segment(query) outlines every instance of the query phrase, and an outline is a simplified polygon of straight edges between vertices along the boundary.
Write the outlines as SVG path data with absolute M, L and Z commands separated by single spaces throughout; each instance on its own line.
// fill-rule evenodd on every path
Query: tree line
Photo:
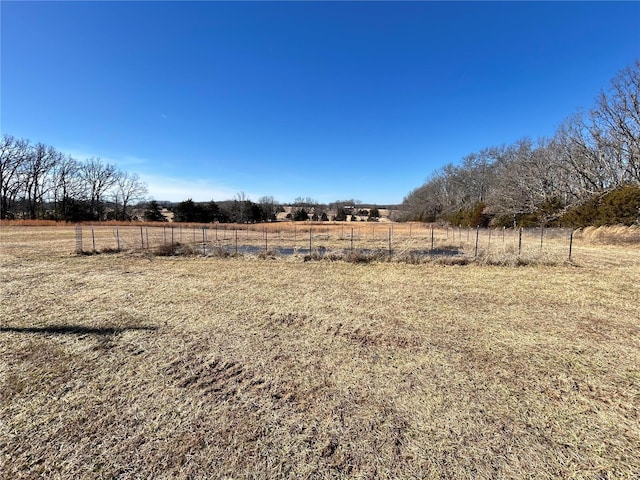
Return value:
M 108 219 L 121 220 L 131 219 L 131 208 L 134 203 L 143 199 L 147 192 L 147 187 L 137 174 L 118 170 L 114 165 L 104 162 L 99 158 L 78 160 L 41 143 L 33 144 L 28 140 L 4 134 L 0 144 L 0 219 L 24 218 L 29 219 L 46 219 L 67 221 L 104 220 Z
M 590 111 L 577 113 L 564 121 L 552 137 L 535 140 L 524 138 L 510 145 L 490 147 L 468 155 L 458 164 L 448 164 L 431 175 L 425 183 L 408 194 L 403 201 L 404 220 L 440 221 L 469 226 L 546 225 L 572 225 L 637 222 L 640 214 L 640 59 L 614 76 L 608 89 L 600 93 Z
M 162 206 L 173 212 L 173 220 L 177 222 L 208 223 L 254 223 L 275 221 L 278 213 L 284 212 L 284 208 L 272 196 L 264 196 L 254 203 L 241 191 L 233 200 L 198 202 L 189 199 L 178 203 L 146 201 L 147 186 L 137 174 L 118 170 L 116 166 L 94 157 L 84 160 L 78 160 L 42 143 L 32 143 L 28 140 L 4 134 L 0 143 L 0 219 L 39 219 L 74 222 L 83 221 L 121 220 L 143 219 L 149 221 L 166 221 Z M 331 204 L 322 204 L 310 198 L 299 197 L 294 200 L 289 218 L 293 220 L 348 220 L 353 214 L 368 215 L 370 220 L 377 220 L 379 215 L 378 209 L 364 210 L 358 200 L 337 201 Z
M 233 200 L 202 202 L 195 202 L 191 199 L 174 204 L 164 204 L 173 214 L 173 221 L 178 222 L 203 223 L 256 223 L 276 221 L 278 213 L 285 212 L 285 208 L 271 196 L 263 196 L 256 202 L 251 201 L 242 191 Z M 338 201 L 328 204 L 322 204 L 308 197 L 297 197 L 290 206 L 290 211 L 286 216 L 287 220 L 298 221 L 340 221 L 355 220 L 355 215 L 366 216 L 368 221 L 378 221 L 380 214 L 378 207 L 374 206 L 366 208 L 358 200 L 350 200 Z M 144 212 L 144 219 L 150 221 L 164 221 L 162 210 L 158 202 L 151 201 Z

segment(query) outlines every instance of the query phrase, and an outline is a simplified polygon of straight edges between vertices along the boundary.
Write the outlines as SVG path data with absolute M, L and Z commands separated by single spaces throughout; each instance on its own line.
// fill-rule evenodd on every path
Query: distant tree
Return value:
M 23 176 L 25 183 L 25 190 L 28 209 L 30 219 L 35 219 L 41 216 L 39 210 L 43 205 L 44 198 L 48 191 L 52 186 L 51 182 L 47 181 L 50 174 L 60 157 L 57 151 L 40 143 L 28 151 Z
M 155 200 L 151 200 L 148 205 L 144 212 L 144 220 L 151 222 L 163 222 L 168 221 L 161 212 L 161 208 Z
M 100 158 L 91 158 L 81 164 L 80 174 L 87 190 L 88 196 L 90 203 L 92 215 L 95 220 L 101 220 L 104 216 L 104 207 L 103 198 L 106 192 L 116 183 L 118 171 L 114 165 L 102 162 Z
M 179 203 L 173 208 L 174 218 L 173 216 L 174 221 L 182 223 L 187 222 L 199 222 L 201 218 L 201 207 L 198 207 L 193 200 L 189 198 L 188 200 Z
M 245 192 L 239 192 L 236 196 L 234 203 L 234 208 L 236 215 L 233 216 L 237 217 L 233 220 L 237 223 L 246 223 L 247 210 L 249 199 Z
M 80 177 L 80 167 L 79 162 L 69 156 L 61 159 L 54 168 L 53 175 L 53 203 L 55 214 L 57 219 L 68 221 L 78 221 L 82 220 L 86 217 L 90 217 L 90 214 L 83 189 Z
M 618 73 L 611 82 L 609 90 L 601 92 L 597 99 L 595 108 L 591 110 L 590 118 L 593 125 L 592 131 L 597 141 L 599 153 L 609 164 L 614 166 L 619 180 L 618 185 L 629 182 L 640 183 L 640 60 L 636 60 L 631 66 Z
M 309 219 L 309 216 L 307 212 L 304 208 L 301 209 L 296 211 L 293 216 L 293 220 L 296 221 L 305 221 Z
M 226 215 L 220 208 L 217 203 L 212 200 L 205 207 L 206 211 L 207 221 L 210 222 L 217 222 L 224 223 L 228 221 Z
M 27 154 L 30 147 L 28 141 L 23 139 L 17 139 L 10 135 L 3 134 L 0 146 L 0 219 L 10 218 L 13 214 L 13 208 L 23 184 L 23 177 L 21 174 L 27 158 Z
M 261 221 L 276 221 L 276 214 L 278 210 L 278 206 L 277 203 L 272 196 L 263 196 L 258 200 L 258 204 L 262 210 Z
M 248 200 L 247 207 L 248 216 L 247 218 L 248 222 L 253 223 L 258 223 L 266 220 L 264 213 L 264 211 L 261 206 Z
M 338 206 L 336 215 L 334 217 L 336 221 L 346 221 L 347 219 L 347 213 L 344 207 L 345 206 Z
M 125 220 L 130 219 L 127 209 L 132 201 L 141 199 L 147 194 L 147 186 L 136 173 L 131 174 L 126 172 L 120 172 L 116 177 L 114 192 L 114 202 L 116 206 L 116 215 L 121 220 Z M 120 203 L 121 210 L 118 214 L 118 203 Z

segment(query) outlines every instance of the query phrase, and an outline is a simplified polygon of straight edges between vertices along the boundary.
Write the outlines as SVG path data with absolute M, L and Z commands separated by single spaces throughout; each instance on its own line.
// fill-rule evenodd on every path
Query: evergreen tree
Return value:
M 167 220 L 161 212 L 161 208 L 155 200 L 151 200 L 148 205 L 144 212 L 144 221 L 160 221 L 162 222 Z

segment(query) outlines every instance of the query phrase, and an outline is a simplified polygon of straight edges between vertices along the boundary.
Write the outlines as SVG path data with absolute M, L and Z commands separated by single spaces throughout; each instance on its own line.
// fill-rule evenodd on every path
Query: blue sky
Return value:
M 0 122 L 1 132 L 43 143 L 80 158 L 96 156 L 138 175 L 149 184 L 149 196 L 159 200 L 224 200 L 244 191 L 253 201 L 266 194 L 285 204 L 300 196 L 324 202 L 350 198 L 381 205 L 398 203 L 438 168 L 488 146 L 508 144 L 520 138 L 552 135 L 559 124 L 578 109 L 589 109 L 598 93 L 621 70 L 640 57 L 640 2 L 445 3 L 439 2 L 36 2 L 1 1 Z

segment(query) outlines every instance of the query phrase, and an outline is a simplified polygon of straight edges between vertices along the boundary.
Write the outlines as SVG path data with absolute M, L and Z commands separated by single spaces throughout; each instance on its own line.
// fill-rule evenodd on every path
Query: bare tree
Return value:
M 98 158 L 91 158 L 82 163 L 80 168 L 81 176 L 87 190 L 92 214 L 96 220 L 101 220 L 104 216 L 104 209 L 103 198 L 105 194 L 117 181 L 117 170 L 114 165 L 104 163 Z
M 119 172 L 116 176 L 114 195 L 116 206 L 116 217 L 122 220 L 126 220 L 128 218 L 127 209 L 132 201 L 138 200 L 142 200 L 148 191 L 147 186 L 139 177 L 136 173 Z M 122 209 L 118 216 L 117 208 L 118 202 L 121 204 Z
M 24 178 L 22 173 L 25 169 L 25 165 L 29 148 L 28 140 L 20 139 L 4 134 L 0 143 L 0 219 L 7 219 L 19 193 L 23 186 L 23 182 Z
M 257 203 L 259 204 L 263 214 L 263 220 L 268 221 L 275 220 L 276 216 L 276 212 L 277 202 L 275 201 L 273 196 L 264 196 L 259 199 Z
M 594 129 L 598 133 L 600 152 L 610 162 L 617 166 L 621 170 L 622 182 L 629 181 L 640 182 L 640 60 L 636 60 L 633 65 L 623 70 L 612 80 L 609 92 L 601 92 L 597 99 L 596 107 L 590 113 Z
M 544 224 L 553 218 L 556 210 L 566 204 L 566 200 L 563 196 L 557 165 L 557 158 L 552 142 L 546 139 L 540 139 L 535 143 L 528 139 L 523 139 L 504 149 L 494 166 L 496 179 L 493 194 L 489 201 L 495 211 L 504 215 L 513 216 L 514 220 L 520 215 L 543 211 L 548 211 L 540 219 Z
M 80 174 L 80 162 L 69 156 L 62 156 L 56 164 L 53 173 L 53 180 L 54 184 L 53 191 L 53 201 L 55 210 L 59 219 L 70 220 L 77 216 L 79 212 L 75 212 L 78 203 L 86 199 L 86 195 Z
M 55 149 L 48 147 L 41 143 L 38 143 L 28 152 L 23 173 L 25 182 L 24 187 L 28 209 L 29 217 L 35 220 L 39 215 L 39 211 L 43 205 L 43 199 L 51 187 L 51 182 L 48 182 L 47 176 L 50 175 L 59 157 Z
M 237 206 L 237 217 L 239 217 L 235 220 L 239 223 L 244 223 L 247 219 L 248 215 L 247 208 L 247 203 L 250 201 L 248 196 L 242 191 L 237 194 L 234 200 L 234 211 Z

